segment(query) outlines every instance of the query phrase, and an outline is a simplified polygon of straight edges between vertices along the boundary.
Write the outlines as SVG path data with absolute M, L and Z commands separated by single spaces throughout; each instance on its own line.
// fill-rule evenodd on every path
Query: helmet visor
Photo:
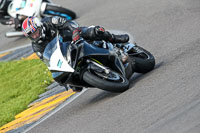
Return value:
M 30 34 L 29 37 L 30 39 L 34 41 L 38 41 L 40 39 L 41 33 L 41 28 L 38 28 L 35 32 Z

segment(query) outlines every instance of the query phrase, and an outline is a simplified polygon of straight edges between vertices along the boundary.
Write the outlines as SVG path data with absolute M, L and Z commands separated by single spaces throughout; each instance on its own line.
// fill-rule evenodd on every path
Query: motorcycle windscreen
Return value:
M 62 53 L 60 48 L 60 44 L 59 40 L 62 40 L 58 37 L 55 38 L 47 45 L 43 54 L 43 60 L 46 65 L 47 65 L 49 70 L 53 71 L 70 72 L 74 72 L 74 70 L 68 63 L 64 57 Z

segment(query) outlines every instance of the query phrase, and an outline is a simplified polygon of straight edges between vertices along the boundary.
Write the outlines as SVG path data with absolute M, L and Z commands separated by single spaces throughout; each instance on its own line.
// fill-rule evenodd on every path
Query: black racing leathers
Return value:
M 61 36 L 63 37 L 64 41 L 71 40 L 72 32 L 76 27 L 72 27 L 74 26 L 68 21 L 63 22 L 63 24 L 59 25 L 55 23 L 52 23 L 52 21 L 53 17 L 46 17 L 41 20 L 41 21 L 43 25 L 42 28 L 43 28 L 41 38 L 40 40 L 36 42 L 32 42 L 32 47 L 34 52 L 36 52 L 40 57 L 44 51 L 45 48 L 48 43 L 54 38 L 55 38 L 56 34 L 56 30 L 58 29 Z
M 103 34 L 98 34 L 95 29 L 95 28 L 99 26 L 85 27 L 78 27 L 77 23 L 73 21 L 62 21 L 59 23 L 55 23 L 55 17 L 45 17 L 41 21 L 43 24 L 43 31 L 41 39 L 39 41 L 35 42 L 32 43 L 32 47 L 34 52 L 36 52 L 39 57 L 42 57 L 42 55 L 46 46 L 56 35 L 56 30 L 58 29 L 60 34 L 63 38 L 63 41 L 71 41 L 72 39 L 72 34 L 75 29 L 79 28 L 80 30 L 80 36 L 87 40 L 103 40 L 113 42 L 127 42 L 129 39 L 128 35 L 117 35 L 111 34 L 107 31 L 103 32 Z M 58 17 L 56 17 L 56 18 L 60 18 Z

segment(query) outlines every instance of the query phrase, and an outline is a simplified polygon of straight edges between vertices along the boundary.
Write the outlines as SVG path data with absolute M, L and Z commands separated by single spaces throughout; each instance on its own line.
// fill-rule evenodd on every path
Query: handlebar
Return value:
M 78 45 L 85 39 L 81 38 L 79 40 L 74 42 L 73 40 L 71 43 L 72 47 L 74 47 L 75 49 L 79 49 L 77 48 L 81 45 Z

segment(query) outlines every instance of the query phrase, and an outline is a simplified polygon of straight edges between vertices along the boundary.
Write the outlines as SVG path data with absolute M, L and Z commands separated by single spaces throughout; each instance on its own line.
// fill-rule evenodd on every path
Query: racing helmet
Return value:
M 35 42 L 37 42 L 42 36 L 42 24 L 38 18 L 34 17 L 30 17 L 26 18 L 23 22 L 22 27 L 24 35 L 30 39 L 31 40 Z

